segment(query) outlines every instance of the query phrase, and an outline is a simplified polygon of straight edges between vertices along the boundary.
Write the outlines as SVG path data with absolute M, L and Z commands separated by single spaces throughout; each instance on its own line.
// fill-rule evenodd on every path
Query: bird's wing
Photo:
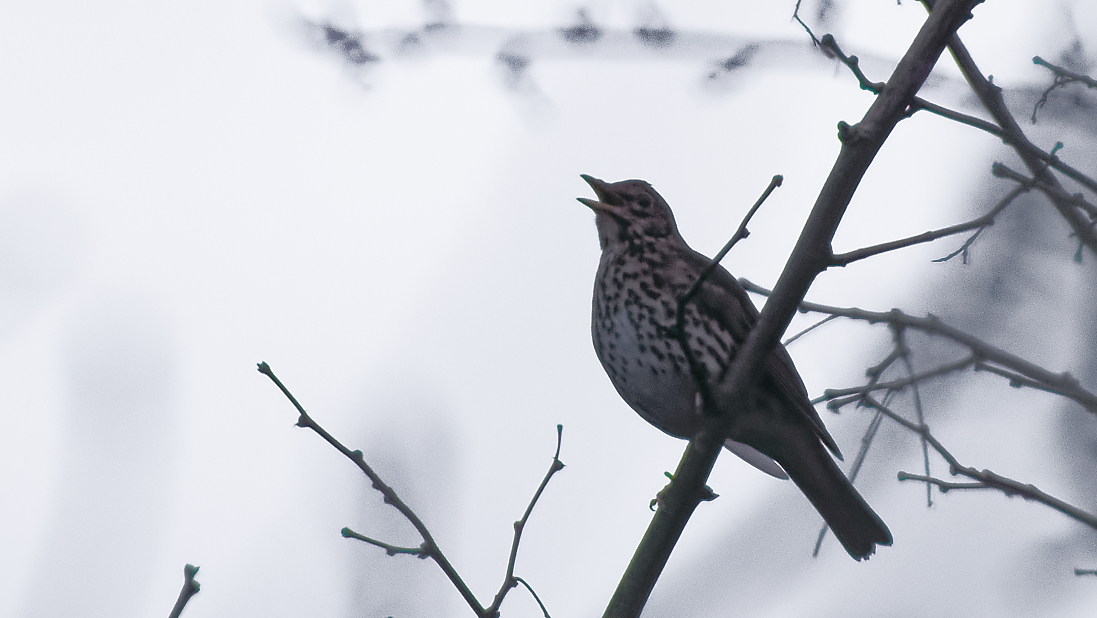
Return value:
M 718 266 L 710 275 L 693 302 L 720 318 L 722 323 L 728 328 L 736 341 L 744 341 L 758 318 L 759 313 L 743 286 L 722 266 Z M 825 427 L 810 400 L 805 386 L 784 346 L 779 343 L 765 363 L 765 371 L 808 423 L 825 446 L 841 461 L 842 456 L 836 443 Z M 698 272 L 710 262 L 709 258 L 691 249 L 682 256 L 688 263 L 690 272 Z

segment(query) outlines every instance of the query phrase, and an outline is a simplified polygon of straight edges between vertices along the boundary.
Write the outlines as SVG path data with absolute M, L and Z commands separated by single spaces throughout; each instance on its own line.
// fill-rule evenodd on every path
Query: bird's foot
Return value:
M 674 481 L 674 475 L 669 472 L 664 472 L 664 474 L 671 482 L 666 485 L 663 489 L 658 492 L 655 498 L 650 501 L 649 505 L 649 509 L 654 511 L 663 506 L 663 502 L 666 495 Z M 702 489 L 699 501 L 712 501 L 719 497 L 709 486 L 705 485 Z

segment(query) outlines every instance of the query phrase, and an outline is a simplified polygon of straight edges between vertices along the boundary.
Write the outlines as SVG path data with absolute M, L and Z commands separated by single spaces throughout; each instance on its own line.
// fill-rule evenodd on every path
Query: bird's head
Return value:
M 607 245 L 678 236 L 678 231 L 669 205 L 647 182 L 640 180 L 629 180 L 613 183 L 609 183 L 585 174 L 581 176 L 593 189 L 598 199 L 578 198 L 578 201 L 595 211 L 601 245 L 603 250 Z

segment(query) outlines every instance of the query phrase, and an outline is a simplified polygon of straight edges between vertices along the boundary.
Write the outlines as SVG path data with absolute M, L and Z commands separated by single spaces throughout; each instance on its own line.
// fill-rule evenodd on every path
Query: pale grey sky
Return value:
M 266 360 L 320 423 L 365 454 L 428 520 L 443 548 L 485 603 L 498 587 L 516 521 L 552 458 L 556 423 L 564 424 L 563 471 L 554 478 L 528 525 L 517 567 L 557 617 L 600 614 L 651 515 L 646 507 L 685 446 L 644 424 L 619 399 L 597 362 L 589 340 L 589 296 L 599 253 L 592 214 L 573 198 L 592 195 L 578 175 L 647 179 L 669 200 L 687 240 L 706 255 L 716 252 L 774 173 L 786 179 L 725 263 L 734 274 L 772 286 L 838 149 L 836 122 L 858 120 L 873 100 L 848 73 L 814 57 L 787 3 L 680 2 L 660 8 L 669 25 L 684 32 L 771 44 L 758 65 L 712 84 L 705 78 L 725 56 L 683 47 L 671 59 L 608 43 L 566 54 L 521 41 L 532 60 L 523 90 L 510 91 L 488 39 L 441 35 L 438 50 L 398 56 L 378 38 L 378 65 L 363 73 L 311 48 L 292 18 L 302 14 L 372 31 L 419 28 L 426 15 L 418 2 L 23 2 L 0 11 L 0 421 L 0 616 L 128 616 L 166 614 L 179 591 L 183 563 L 199 564 L 202 587 L 185 616 L 461 615 L 468 610 L 432 565 L 339 538 L 343 526 L 399 543 L 417 541 L 344 459 L 294 423 L 293 409 L 254 366 Z M 1074 555 L 1035 586 L 1024 565 L 1043 541 L 1081 526 L 1047 508 L 994 494 L 947 494 L 927 510 L 922 487 L 895 482 L 895 471 L 921 469 L 916 442 L 897 430 L 879 442 L 858 486 L 892 529 L 896 544 L 857 564 L 831 538 L 810 558 L 820 519 L 797 491 L 732 458 L 720 459 L 710 484 L 723 498 L 699 508 L 650 603 L 651 614 L 729 615 L 729 605 L 756 616 L 1089 616 L 1097 607 L 1097 583 L 1073 577 Z M 995 138 L 921 114 L 901 125 L 864 182 L 835 243 L 848 250 L 964 220 L 1000 150 Z M 1090 2 L 1042 4 L 998 1 L 981 5 L 961 34 L 986 73 L 1005 86 L 1042 86 L 1049 80 L 1030 57 L 1056 55 L 1077 32 L 1093 55 L 1097 13 Z M 880 310 L 939 311 L 945 299 L 926 294 L 936 276 L 964 266 L 930 264 L 962 242 L 953 238 L 824 274 L 810 299 Z M 971 405 L 1005 395 L 1015 448 L 994 449 L 961 427 L 950 442 L 969 460 L 1076 498 L 1041 456 L 1054 437 L 1032 410 L 1052 407 L 1049 397 L 987 381 L 959 398 Z M 827 30 L 882 81 L 925 17 L 918 2 L 842 2 Z M 889 340 L 886 330 L 839 323 L 789 348 L 812 393 L 858 383 Z M 578 4 L 463 1 L 452 5 L 454 23 L 483 26 L 486 38 L 571 25 Z M 624 33 L 652 14 L 651 4 L 601 1 L 587 6 L 597 23 Z M 955 70 L 945 62 L 928 98 L 971 111 Z M 868 415 L 823 416 L 845 452 L 855 452 Z M 507 616 L 539 615 L 528 595 L 516 589 L 502 609 Z M 1054 371 L 1074 370 L 1070 356 L 1025 349 Z M 1048 147 L 1063 136 L 1038 124 L 1032 134 Z

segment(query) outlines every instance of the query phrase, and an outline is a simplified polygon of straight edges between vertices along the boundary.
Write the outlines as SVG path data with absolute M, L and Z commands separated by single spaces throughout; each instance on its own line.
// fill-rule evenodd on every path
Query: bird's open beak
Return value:
M 582 173 L 581 177 L 594 191 L 598 199 L 594 200 L 586 198 L 576 198 L 579 202 L 598 212 L 603 212 L 617 216 L 623 216 L 619 209 L 624 202 L 610 190 L 607 183 L 597 178 Z

